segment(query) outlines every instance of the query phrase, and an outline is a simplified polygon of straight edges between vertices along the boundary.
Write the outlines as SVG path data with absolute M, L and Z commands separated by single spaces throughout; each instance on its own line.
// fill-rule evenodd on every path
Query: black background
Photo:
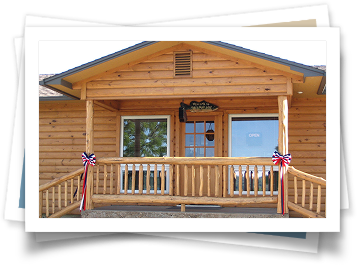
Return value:
M 319 248 L 319 255 L 287 251 L 282 251 L 232 245 L 163 238 L 128 233 L 87 238 L 40 243 L 35 243 L 35 233 L 25 233 L 25 223 L 3 221 L 3 208 L 0 207 L 0 215 L 3 246 L 1 251 L 17 259 L 24 257 L 27 261 L 49 262 L 62 261 L 78 263 L 88 259 L 94 262 L 123 261 L 140 262 L 190 262 L 207 263 L 207 261 L 218 262 L 231 262 L 235 264 L 246 261 L 255 262 L 294 262 L 324 262 L 333 257 L 342 257 L 352 263 L 354 255 L 356 235 L 352 217 L 354 210 L 353 188 L 355 184 L 354 159 L 356 131 L 352 126 L 356 125 L 355 111 L 354 107 L 356 98 L 355 62 L 356 58 L 355 47 L 354 9 L 351 2 L 333 1 L 324 2 L 314 1 L 203 1 L 163 1 L 31 1 L 23 2 L 2 2 L 1 26 L 1 52 L 2 76 L 1 89 L 2 105 L 1 110 L 3 134 L 1 154 L 2 164 L 0 206 L 4 205 L 6 196 L 8 168 L 10 157 L 12 133 L 15 111 L 17 87 L 17 76 L 13 38 L 23 36 L 24 31 L 25 15 L 32 15 L 125 25 L 130 25 L 180 19 L 222 15 L 322 4 L 329 4 L 331 27 L 341 27 L 341 89 L 341 120 L 350 198 L 350 210 L 341 211 L 341 233 L 320 233 Z M 340 154 L 336 152 L 336 161 L 340 159 Z M 327 91 L 334 88 L 327 85 Z M 31 154 L 31 150 L 26 150 L 26 154 Z

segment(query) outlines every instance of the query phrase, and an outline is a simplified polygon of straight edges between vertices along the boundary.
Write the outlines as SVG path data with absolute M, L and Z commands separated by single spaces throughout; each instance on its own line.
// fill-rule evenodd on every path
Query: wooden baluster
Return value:
M 77 195 L 76 193 L 77 197 L 77 201 L 81 200 L 79 199 L 80 197 L 80 189 L 81 191 L 80 186 L 81 186 L 80 175 L 78 175 L 77 180 Z
M 113 164 L 111 164 L 110 167 L 110 194 L 113 194 L 113 173 L 114 169 L 113 168 Z
M 150 164 L 148 164 L 147 167 L 146 183 L 146 194 L 150 194 L 151 187 L 150 186 L 150 173 L 151 175 L 150 170 Z
M 285 182 L 284 187 L 284 203 L 283 207 L 285 207 L 285 213 L 288 213 L 289 211 L 288 205 L 289 195 L 288 197 L 289 189 L 288 187 L 289 181 L 288 175 L 289 177 L 287 170 L 287 168 L 282 169 L 284 170 L 284 184 Z
M 207 174 L 208 178 L 207 183 L 207 196 L 211 196 L 211 168 L 209 164 L 207 167 Z
M 230 196 L 233 197 L 234 195 L 234 181 L 235 175 L 234 171 L 234 167 L 233 164 L 230 168 Z
M 128 164 L 125 164 L 124 180 L 124 194 L 126 195 L 128 191 Z
M 96 194 L 99 194 L 99 165 L 97 165 L 96 180 Z
M 239 181 L 238 185 L 239 183 L 238 188 L 239 192 L 239 196 L 242 196 L 243 187 L 241 186 L 243 186 L 242 183 L 243 185 L 242 181 L 243 177 L 242 176 L 242 167 L 243 166 L 239 165 Z
M 297 204 L 298 198 L 297 183 L 297 178 L 298 177 L 294 176 L 294 203 Z
M 195 167 L 193 164 L 191 168 L 192 185 L 192 196 L 195 196 Z
M 154 169 L 154 193 L 156 196 L 157 192 L 157 164 L 155 164 Z
M 250 189 L 251 191 L 250 182 L 250 178 L 249 165 L 247 165 L 246 168 L 246 175 L 247 191 L 247 197 L 251 196 L 250 195 Z
M 59 184 L 58 187 L 58 205 L 60 211 L 62 209 L 61 200 L 61 184 Z
M 161 195 L 164 195 L 165 189 L 165 166 L 166 165 L 162 164 L 161 175 Z
M 263 193 L 263 197 L 266 196 L 266 178 L 265 171 L 265 167 L 263 164 L 262 171 L 262 183 Z
M 199 192 L 199 196 L 202 197 L 203 195 L 203 187 L 204 183 L 203 174 L 203 165 L 200 165 L 200 183 Z
M 55 213 L 55 187 L 52 187 L 52 213 Z
M 180 196 L 180 165 L 176 165 L 176 195 L 179 196 Z
M 106 194 L 106 190 L 107 184 L 106 185 L 107 181 L 107 174 L 108 176 L 107 170 L 107 166 L 108 165 L 104 164 L 104 179 L 103 190 L 103 194 Z
M 223 176 L 223 197 L 227 197 L 228 193 L 227 195 L 228 191 L 228 180 L 227 171 L 227 167 L 225 164 L 223 167 L 222 178 Z
M 143 166 L 144 165 L 140 164 L 139 169 L 139 194 L 142 195 L 143 191 Z
M 67 207 L 67 203 L 68 197 L 67 199 L 68 195 L 68 184 L 66 180 L 65 183 L 65 207 Z
M 255 165 L 254 170 L 254 194 L 256 198 L 258 195 L 258 172 L 257 165 Z
M 184 196 L 187 196 L 188 194 L 188 169 L 187 165 L 184 165 Z
M 42 210 L 43 204 L 43 193 L 41 190 L 39 193 L 39 218 L 42 218 L 42 212 L 43 208 Z
M 220 182 L 219 184 L 220 178 L 220 172 L 219 167 L 217 164 L 215 167 L 215 197 L 218 197 L 219 195 L 219 190 L 220 184 L 219 186 Z
M 282 173 L 281 174 L 281 169 L 279 166 L 278 177 L 278 198 L 277 209 L 277 213 L 281 213 L 283 212 L 282 208 L 283 210 L 284 205 L 282 205 L 282 197 L 281 199 L 282 195 L 281 175 Z
M 311 181 L 310 190 L 310 203 L 309 208 L 312 212 L 313 206 L 313 184 Z
M 132 166 L 132 183 L 131 190 L 132 194 L 135 194 L 136 176 L 136 167 L 134 163 Z
M 170 164 L 169 167 L 169 180 L 170 178 L 169 185 L 169 195 L 172 196 L 174 195 L 174 174 L 173 170 L 174 172 L 173 168 L 174 168 L 172 164 Z
M 273 166 L 271 166 L 270 169 L 270 196 L 273 196 L 274 188 L 274 175 Z
M 302 185 L 303 183 L 302 188 L 302 207 L 305 207 L 305 203 L 306 191 L 306 181 L 304 180 L 302 180 Z
M 74 188 L 74 180 L 72 177 L 71 182 L 71 190 L 70 188 L 71 192 L 71 196 L 70 194 L 71 200 L 71 204 L 73 204 L 73 200 Z
M 46 217 L 49 217 L 49 190 L 46 190 Z
M 318 215 L 321 211 L 321 185 L 318 185 L 317 205 L 317 213 Z
M 121 184 L 120 186 L 121 172 L 121 166 L 119 163 L 117 166 L 117 194 L 120 194 Z

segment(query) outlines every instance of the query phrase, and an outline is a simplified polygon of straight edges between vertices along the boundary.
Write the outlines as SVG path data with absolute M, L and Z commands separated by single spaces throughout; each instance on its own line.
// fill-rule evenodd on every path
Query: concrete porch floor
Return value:
M 186 212 L 181 212 L 181 206 L 141 206 L 113 205 L 111 206 L 100 207 L 92 210 L 87 210 L 81 213 L 81 218 L 288 218 L 289 214 L 282 215 L 276 213 L 276 208 L 248 208 L 228 207 L 193 205 L 186 205 Z

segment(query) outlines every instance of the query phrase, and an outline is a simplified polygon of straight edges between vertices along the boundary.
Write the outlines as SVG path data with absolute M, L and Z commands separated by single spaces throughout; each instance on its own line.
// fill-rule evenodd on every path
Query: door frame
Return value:
M 223 157 L 223 117 L 224 111 L 204 112 L 194 112 L 194 113 L 187 111 L 187 121 L 198 121 L 202 120 L 205 121 L 209 120 L 213 120 L 215 124 L 215 142 L 214 149 L 215 147 L 214 156 L 217 157 Z M 185 157 L 185 123 L 180 123 L 179 128 L 179 157 Z M 223 197 L 222 186 L 222 169 L 220 165 L 220 173 L 218 183 L 218 197 Z M 180 181 L 180 187 L 175 187 L 183 191 L 183 180 L 182 183 Z M 214 190 L 210 189 L 212 190 L 212 197 L 214 197 Z M 182 172 L 183 168 L 179 170 Z

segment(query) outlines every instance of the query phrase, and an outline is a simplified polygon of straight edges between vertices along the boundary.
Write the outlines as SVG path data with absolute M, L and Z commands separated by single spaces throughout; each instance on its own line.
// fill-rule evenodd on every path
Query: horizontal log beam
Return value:
M 77 201 L 79 202 L 76 202 L 71 205 L 66 207 L 60 211 L 57 212 L 49 216 L 49 218 L 58 218 L 76 209 L 77 208 L 79 208 L 81 201 Z
M 261 157 L 198 157 L 194 158 L 184 157 L 114 157 L 112 158 L 101 158 L 97 159 L 97 164 L 165 164 L 188 165 L 250 165 L 266 165 L 270 166 L 274 165 L 271 158 Z
M 312 218 L 324 218 L 324 217 L 318 214 L 308 210 L 289 201 L 288 203 L 288 207 L 289 209 L 297 212 L 307 217 Z
M 216 205 L 226 206 L 231 205 L 241 205 L 261 203 L 277 203 L 277 197 L 266 197 L 236 198 L 207 197 L 194 197 L 172 196 L 148 195 L 93 195 L 92 199 L 94 203 L 144 203 L 167 204 L 187 204 L 185 205 L 193 204 Z
M 202 70 L 196 69 L 193 70 L 192 75 L 193 78 L 221 77 L 244 76 L 276 76 L 279 74 L 272 73 L 256 68 L 249 68 L 243 69 L 245 68 L 233 69 L 228 68 L 222 69 L 214 69 L 203 69 Z M 132 80 L 155 79 L 171 79 L 173 76 L 173 70 L 161 70 L 155 71 L 150 70 L 146 71 L 120 71 L 110 74 L 111 75 L 106 75 L 99 79 L 94 80 L 96 81 L 103 80 Z
M 254 78 L 250 77 L 241 76 L 237 77 L 223 77 L 219 78 L 215 77 L 211 78 L 191 78 L 169 79 L 161 79 L 127 80 L 108 80 L 92 81 L 87 84 L 87 89 L 118 88 L 126 88 L 149 87 L 154 87 L 161 86 L 165 87 L 176 86 L 196 86 L 219 85 L 239 85 L 276 84 L 286 84 L 287 80 L 285 76 L 267 76 L 259 77 L 255 76 Z
M 179 97 L 190 95 L 197 97 L 204 95 L 220 95 L 220 97 L 235 95 L 240 95 L 249 96 L 246 94 L 256 94 L 268 96 L 274 95 L 274 93 L 279 93 L 286 94 L 286 85 L 282 84 L 274 84 L 238 85 L 230 85 L 224 86 L 220 85 L 214 86 L 187 86 L 183 87 L 171 86 L 160 86 L 159 82 L 156 87 L 127 88 L 107 88 L 87 90 L 87 98 L 104 98 L 108 97 L 117 98 L 133 98 L 142 96 L 149 97 L 155 97 L 159 98 L 181 96 Z
M 286 92 L 273 92 L 251 93 L 230 93 L 224 94 L 220 93 L 208 94 L 210 93 L 197 94 L 193 91 L 188 94 L 184 94 L 180 93 L 181 94 L 167 95 L 129 95 L 95 96 L 91 97 L 92 99 L 97 100 L 132 100 L 153 99 L 158 100 L 163 99 L 161 100 L 172 99 L 182 99 L 183 95 L 185 99 L 191 99 L 199 97 L 202 98 L 211 99 L 231 97 L 236 97 L 234 98 L 241 97 L 247 98 L 256 97 L 268 97 L 275 96 L 275 97 L 279 96 L 286 95 Z

